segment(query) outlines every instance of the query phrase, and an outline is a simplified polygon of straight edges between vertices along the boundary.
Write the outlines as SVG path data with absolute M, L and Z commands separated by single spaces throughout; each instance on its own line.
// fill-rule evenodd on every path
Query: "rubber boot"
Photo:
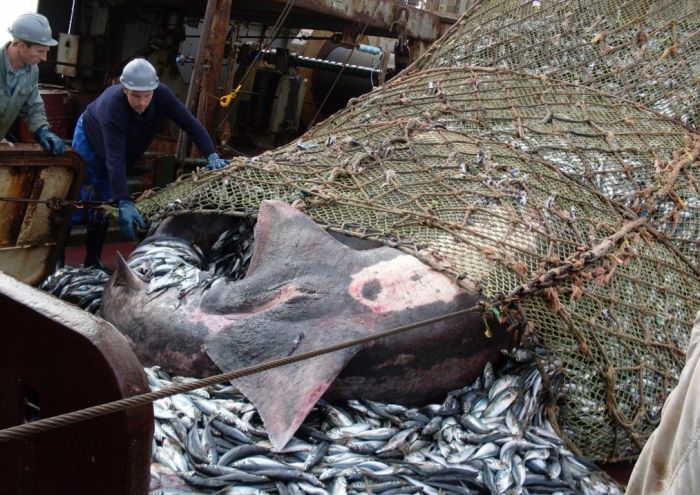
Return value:
M 56 271 L 64 267 L 65 265 L 65 246 L 62 247 L 62 248 L 58 250 L 54 271 Z
M 84 268 L 92 267 L 101 269 L 105 269 L 100 259 L 109 224 L 108 222 L 102 222 L 100 223 L 88 223 L 87 227 L 85 244 L 86 248 L 86 253 L 84 263 Z

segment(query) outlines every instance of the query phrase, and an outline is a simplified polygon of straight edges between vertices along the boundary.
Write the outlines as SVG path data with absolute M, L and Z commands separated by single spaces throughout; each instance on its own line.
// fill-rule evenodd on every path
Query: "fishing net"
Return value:
M 697 129 L 700 124 L 700 2 L 693 0 L 483 0 L 473 8 L 408 71 L 437 67 L 476 66 L 490 66 L 521 70 L 592 87 L 637 101 L 677 120 L 692 129 Z
M 694 131 L 700 124 L 700 3 L 695 0 L 592 0 L 483 0 L 473 8 L 406 73 L 439 67 L 480 66 L 504 67 L 584 85 L 633 100 L 672 118 Z M 607 148 L 618 157 L 610 162 L 591 150 L 588 161 L 568 163 L 570 156 L 562 149 L 550 149 L 551 158 L 564 168 L 585 176 L 607 196 L 654 218 L 654 223 L 689 259 L 696 268 L 700 265 L 700 198 L 698 194 L 700 178 L 697 168 L 673 179 L 652 210 L 639 210 L 640 198 L 648 195 L 651 189 L 663 187 L 663 176 L 674 174 L 666 159 L 654 159 L 654 169 L 627 158 L 624 148 L 645 146 L 632 138 L 628 139 L 624 128 L 616 127 L 614 116 L 603 109 L 594 116 L 599 136 L 618 141 Z M 553 133 L 556 129 L 530 127 L 531 133 L 525 139 L 532 142 L 538 132 Z M 518 120 L 508 126 L 511 132 L 516 124 L 519 137 L 523 138 L 523 127 Z M 545 123 L 557 120 L 556 112 L 545 113 Z M 648 127 L 648 121 L 635 122 L 638 127 Z M 653 139 L 651 129 L 646 133 L 644 139 Z M 575 140 L 569 140 L 567 147 L 579 145 Z M 691 150 L 691 161 L 697 157 L 697 150 Z
M 684 214 L 699 205 L 675 197 L 697 198 L 699 137 L 674 122 L 641 106 L 588 88 L 506 70 L 459 67 L 419 71 L 365 95 L 294 143 L 251 159 L 235 159 L 227 169 L 213 173 L 196 173 L 139 202 L 139 208 L 154 221 L 168 214 L 199 213 L 254 216 L 262 199 L 274 199 L 293 204 L 329 230 L 381 242 L 411 254 L 454 279 L 456 283 L 484 299 L 487 321 L 511 322 L 514 330 L 535 333 L 554 358 L 562 363 L 566 395 L 553 399 L 548 410 L 572 449 L 588 458 L 613 460 L 634 458 L 658 421 L 663 401 L 678 379 L 700 291 L 700 279 L 697 275 L 697 217 Z M 675 209 L 683 214 L 666 219 L 664 208 Z M 488 304 L 501 294 L 501 305 Z

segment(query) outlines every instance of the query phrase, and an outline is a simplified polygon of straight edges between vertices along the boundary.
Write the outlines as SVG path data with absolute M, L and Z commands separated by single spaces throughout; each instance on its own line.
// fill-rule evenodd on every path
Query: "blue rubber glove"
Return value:
M 64 140 L 55 134 L 49 131 L 48 126 L 41 126 L 34 134 L 35 140 L 45 149 L 55 155 L 63 154 L 65 150 L 65 144 Z
M 207 158 L 208 162 L 206 168 L 208 170 L 213 170 L 220 169 L 226 167 L 229 163 L 228 161 L 220 158 L 217 153 L 211 153 Z
M 136 239 L 133 224 L 135 221 L 141 229 L 146 229 L 146 224 L 144 219 L 131 200 L 127 199 L 123 199 L 119 201 L 119 222 L 122 232 L 130 239 Z

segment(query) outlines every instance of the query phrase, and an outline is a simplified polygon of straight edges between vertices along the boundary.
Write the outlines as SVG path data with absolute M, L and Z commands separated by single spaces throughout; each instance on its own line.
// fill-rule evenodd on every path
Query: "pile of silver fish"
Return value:
M 128 266 L 150 284 L 145 293 L 151 294 L 170 288 L 177 288 L 181 297 L 194 288 L 213 284 L 219 277 L 235 281 L 244 277 L 250 262 L 253 250 L 253 231 L 254 221 L 242 222 L 238 227 L 223 231 L 213 244 L 209 250 L 210 254 L 207 260 L 198 245 L 179 237 L 159 236 L 147 238 L 130 254 Z
M 50 275 L 40 284 L 39 288 L 55 296 L 72 303 L 93 314 L 100 309 L 103 290 L 110 276 L 106 271 L 96 268 L 87 268 L 64 266 Z
M 402 493 L 583 494 L 623 494 L 623 490 L 598 467 L 568 450 L 546 416 L 542 377 L 536 363 L 538 358 L 555 389 L 561 389 L 557 366 L 546 360 L 542 348 L 530 345 L 535 351 L 519 348 L 510 352 L 505 366 L 496 376 L 491 365 L 485 367 L 482 377 L 467 387 L 450 392 L 442 403 L 411 408 L 362 399 L 349 401 L 342 406 L 320 401 L 290 442 L 281 450 L 274 449 L 254 406 L 232 385 L 216 385 L 154 402 L 155 426 L 151 472 L 151 494 L 173 495 L 190 493 L 245 494 L 269 493 L 290 494 Z M 197 246 L 177 238 L 160 237 L 145 241 L 130 257 L 129 266 L 147 281 L 154 297 L 167 288 L 176 288 L 183 294 L 221 277 L 237 279 L 245 275 L 252 251 L 252 226 L 245 226 L 224 232 L 212 247 L 212 257 L 207 260 Z M 40 288 L 95 313 L 99 308 L 102 290 L 110 275 L 99 269 L 63 267 L 44 281 Z M 145 368 L 152 391 L 195 379 L 171 376 L 156 367 Z M 207 277 L 193 276 L 206 266 Z
M 129 266 L 145 280 L 150 282 L 145 294 L 153 294 L 169 288 L 178 287 L 181 297 L 200 283 L 198 275 L 201 271 L 199 267 L 203 266 L 204 257 L 200 249 L 195 245 L 178 238 L 161 238 L 149 240 L 147 239 L 136 248 L 132 253 L 129 260 Z
M 209 270 L 213 273 L 213 277 L 224 277 L 229 280 L 233 281 L 242 279 L 246 273 L 253 253 L 254 233 L 253 231 L 255 223 L 254 219 L 249 219 L 243 222 L 236 228 L 232 228 L 224 231 L 213 244 L 210 250 L 211 254 L 211 260 L 209 264 Z
M 320 401 L 290 442 L 282 450 L 274 450 L 254 407 L 234 386 L 222 384 L 160 400 L 153 404 L 156 421 L 151 472 L 151 494 L 217 493 L 221 495 L 271 493 L 288 494 L 347 494 L 362 493 L 401 494 L 406 493 L 443 494 L 622 494 L 624 490 L 597 466 L 569 451 L 545 415 L 545 395 L 538 360 L 555 390 L 560 383 L 556 365 L 541 358 L 545 353 L 537 346 L 535 351 L 519 348 L 508 353 L 507 363 L 496 376 L 489 364 L 481 377 L 469 386 L 450 392 L 442 403 L 413 408 L 367 400 L 349 400 L 343 407 Z M 146 370 L 150 386 L 154 391 L 192 378 L 170 377 L 156 366 Z
M 192 289 L 212 285 L 219 277 L 235 281 L 244 277 L 252 257 L 253 245 L 253 221 L 247 223 L 243 223 L 237 228 L 224 231 L 212 245 L 210 259 L 206 259 L 198 246 L 181 238 L 171 237 L 155 237 L 144 240 L 131 254 L 128 264 L 141 278 L 150 284 L 146 292 L 156 297 L 161 291 L 171 288 L 176 288 L 182 298 Z M 110 277 L 110 273 L 102 269 L 94 268 L 64 266 L 49 276 L 40 284 L 39 288 L 55 296 L 72 303 L 89 312 L 95 314 L 100 309 L 103 290 Z

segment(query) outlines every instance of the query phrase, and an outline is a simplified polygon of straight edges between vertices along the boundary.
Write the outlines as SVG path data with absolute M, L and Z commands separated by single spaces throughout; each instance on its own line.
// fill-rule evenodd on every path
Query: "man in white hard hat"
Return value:
M 161 126 L 162 117 L 168 117 L 188 133 L 201 152 L 208 160 L 207 169 L 217 169 L 226 166 L 228 162 L 220 158 L 207 131 L 165 85 L 160 83 L 155 69 L 146 59 L 138 58 L 125 65 L 120 78 L 120 84 L 112 85 L 88 106 L 77 122 L 72 144 L 73 149 L 81 155 L 87 164 L 86 177 L 81 195 L 82 199 L 115 202 L 119 208 L 119 222 L 122 232 L 131 239 L 135 238 L 134 224 L 145 229 L 145 221 L 130 198 L 127 183 L 127 171 L 147 149 Z M 88 214 L 85 266 L 102 266 L 99 260 L 109 220 L 98 210 L 91 210 Z
M 9 29 L 14 39 L 0 49 L 0 140 L 5 141 L 6 134 L 18 116 L 22 115 L 35 139 L 43 148 L 54 154 L 62 154 L 65 149 L 65 143 L 61 138 L 49 131 L 49 124 L 46 117 L 44 104 L 38 89 L 38 78 L 39 72 L 37 64 L 46 60 L 50 47 L 57 45 L 57 41 L 53 39 L 49 23 L 45 16 L 35 13 L 29 13 L 18 16 Z

